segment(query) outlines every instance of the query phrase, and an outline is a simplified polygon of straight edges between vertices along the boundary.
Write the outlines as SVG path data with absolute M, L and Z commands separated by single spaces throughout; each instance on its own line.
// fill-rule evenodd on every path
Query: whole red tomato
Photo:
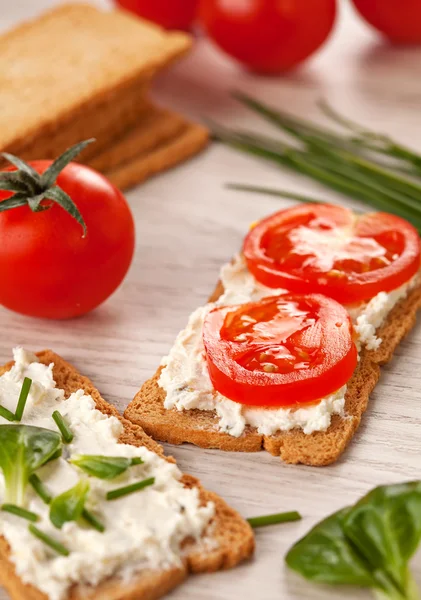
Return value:
M 387 37 L 394 42 L 399 43 L 421 43 L 421 0 L 353 0 L 357 9 L 365 20 Z
M 122 281 L 130 265 L 134 250 L 134 222 L 128 205 L 122 193 L 103 176 L 87 167 L 76 163 L 70 163 L 60 172 L 53 187 L 55 192 L 48 192 L 38 208 L 39 212 L 33 212 L 27 202 L 22 201 L 21 206 L 2 211 L 11 193 L 0 191 L 0 304 L 14 311 L 32 316 L 54 319 L 64 319 L 81 315 L 95 308 L 113 293 Z M 57 185 L 73 201 L 86 225 L 86 235 L 77 219 L 56 202 L 49 200 L 47 196 L 57 195 Z M 31 162 L 30 166 L 39 174 L 43 174 L 53 161 L 40 160 Z M 11 167 L 8 174 L 0 173 L 1 177 L 8 177 L 15 168 Z
M 173 29 L 186 30 L 190 29 L 196 15 L 198 0 L 115 0 L 119 6 L 136 14 L 141 17 L 154 22 L 162 26 L 167 29 Z
M 336 15 L 336 0 L 201 0 L 199 11 L 200 20 L 210 37 L 227 53 L 254 71 L 271 74 L 281 73 L 294 67 L 315 52 L 327 38 L 334 24 Z

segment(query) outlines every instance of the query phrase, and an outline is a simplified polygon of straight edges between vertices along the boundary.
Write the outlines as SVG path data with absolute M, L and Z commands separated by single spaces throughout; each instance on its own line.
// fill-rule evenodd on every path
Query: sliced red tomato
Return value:
M 228 398 L 242 404 L 261 406 L 291 406 L 313 402 L 339 389 L 351 378 L 357 363 L 357 352 L 352 336 L 352 325 L 347 311 L 336 301 L 321 295 L 287 295 L 266 298 L 258 302 L 235 306 L 218 307 L 210 311 L 204 321 L 203 338 L 210 377 L 215 389 Z
M 346 208 L 332 205 L 306 204 L 279 212 L 263 220 L 249 232 L 245 240 L 243 250 L 248 268 L 257 280 L 266 286 L 274 288 L 283 288 L 300 293 L 323 293 L 344 304 L 361 302 L 370 299 L 383 290 L 388 292 L 399 287 L 416 274 L 420 267 L 420 238 L 415 228 L 402 218 L 386 213 L 371 213 L 358 216 Z

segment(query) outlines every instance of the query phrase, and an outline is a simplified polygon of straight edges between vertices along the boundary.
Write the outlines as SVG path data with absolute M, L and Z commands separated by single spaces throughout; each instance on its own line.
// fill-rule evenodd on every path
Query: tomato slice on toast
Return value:
M 402 218 L 386 213 L 372 213 L 357 215 L 347 208 L 331 205 L 305 204 L 275 213 L 257 224 L 246 237 L 243 249 L 248 268 L 257 280 L 269 288 L 285 288 L 298 293 L 323 293 L 344 304 L 360 303 L 373 297 L 382 291 L 388 292 L 406 283 L 420 269 L 420 238 L 415 228 Z
M 315 294 L 307 295 L 286 294 L 267 298 L 255 303 L 214 308 L 206 316 L 203 328 L 203 338 L 210 377 L 215 389 L 227 398 L 246 405 L 274 407 L 287 407 L 313 402 L 338 390 L 351 378 L 357 364 L 357 352 L 353 339 L 353 328 L 348 313 L 339 303 L 325 296 Z

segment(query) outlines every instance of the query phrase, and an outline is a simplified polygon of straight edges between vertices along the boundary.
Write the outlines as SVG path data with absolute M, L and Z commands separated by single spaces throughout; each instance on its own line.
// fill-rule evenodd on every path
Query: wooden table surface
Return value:
M 283 187 L 344 202 L 313 183 L 215 144 L 204 153 L 183 166 L 157 178 L 127 194 L 138 226 L 136 256 L 126 282 L 110 300 L 90 315 L 68 322 L 49 322 L 22 317 L 0 308 L 0 364 L 9 360 L 12 346 L 22 345 L 30 349 L 53 348 L 94 381 L 106 399 L 122 410 L 145 380 L 151 376 L 193 308 L 205 302 L 217 278 L 220 265 L 237 251 L 249 223 L 286 205 L 286 201 L 227 191 L 223 185 L 230 180 Z M 385 368 L 362 424 L 348 451 L 337 464 L 323 469 L 284 465 L 267 453 L 239 454 L 205 450 L 190 446 L 166 448 L 177 458 L 182 469 L 200 477 L 204 485 L 220 494 L 245 517 L 297 508 L 304 517 L 302 521 L 257 531 L 257 548 L 254 560 L 233 571 L 194 577 L 170 596 L 175 600 L 225 600 L 256 598 L 260 600 L 299 599 L 329 600 L 337 597 L 338 590 L 310 585 L 284 569 L 283 557 L 288 548 L 317 521 L 329 513 L 353 501 L 375 485 L 421 478 L 420 453 L 421 327 L 416 328 L 400 347 L 392 364 Z M 346 2 L 334 38 L 305 68 L 283 79 L 256 78 L 240 70 L 201 40 L 190 57 L 160 79 L 156 87 L 156 96 L 165 103 L 198 118 L 209 116 L 224 123 L 259 127 L 259 122 L 228 97 L 233 87 L 250 92 L 303 116 L 318 118 L 315 103 L 322 96 L 351 117 L 421 149 L 419 111 L 421 103 L 420 50 L 393 49 L 383 44 L 353 15 Z M 4 28 L 55 3 L 51 0 L 0 0 L 0 26 Z M 342 598 L 368 598 L 370 594 L 352 589 L 340 591 Z M 415 560 L 416 576 L 421 584 L 421 555 Z

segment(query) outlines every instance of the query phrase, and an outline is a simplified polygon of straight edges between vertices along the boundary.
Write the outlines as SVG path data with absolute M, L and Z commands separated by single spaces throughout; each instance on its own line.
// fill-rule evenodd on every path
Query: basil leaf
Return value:
M 375 583 L 370 572 L 369 567 L 362 556 L 352 547 L 344 534 L 342 525 L 350 510 L 346 508 L 330 516 L 318 524 L 303 538 L 292 547 L 286 556 L 286 563 L 293 570 L 299 573 L 307 579 L 321 583 L 336 584 L 353 584 L 365 587 L 373 587 Z
M 142 464 L 142 459 L 136 458 L 115 457 L 94 455 L 75 455 L 70 460 L 71 463 L 77 466 L 89 475 L 102 479 L 113 479 L 126 471 L 130 467 L 138 464 Z
M 57 433 L 46 429 L 23 425 L 0 425 L 0 468 L 4 475 L 6 491 L 4 501 L 9 504 L 14 504 L 22 507 L 24 504 L 26 487 L 30 476 L 38 469 L 49 461 L 61 448 L 61 436 Z
M 371 565 L 373 570 L 380 569 L 386 572 L 396 587 L 402 594 L 406 593 L 409 575 L 408 568 L 408 562 L 416 550 L 421 539 L 421 482 L 409 482 L 411 483 L 377 487 L 358 502 L 344 521 L 344 533 Z
M 88 480 L 80 480 L 74 487 L 54 498 L 51 503 L 50 508 L 50 519 L 54 526 L 61 529 L 65 522 L 76 521 L 81 517 L 90 488 Z

